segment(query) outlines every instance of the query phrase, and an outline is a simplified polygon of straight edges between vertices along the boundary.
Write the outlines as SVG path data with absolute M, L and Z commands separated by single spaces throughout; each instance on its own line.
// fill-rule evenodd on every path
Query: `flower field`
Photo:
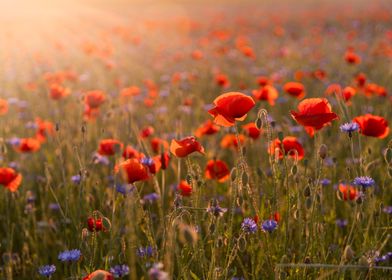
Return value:
M 392 5 L 387 1 L 235 1 L 128 1 L 124 0 L 52 1 L 37 0 L 0 3 L 0 279 L 150 279 L 154 280 L 183 279 L 189 280 L 214 279 L 390 279 L 392 272 L 392 137 Z

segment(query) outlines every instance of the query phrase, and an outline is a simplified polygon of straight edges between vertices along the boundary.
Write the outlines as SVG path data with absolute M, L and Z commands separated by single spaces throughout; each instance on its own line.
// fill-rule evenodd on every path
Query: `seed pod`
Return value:
M 309 197 L 311 194 L 311 190 L 309 186 L 307 186 L 304 190 L 304 195 L 305 197 Z
M 305 203 L 307 210 L 311 209 L 312 205 L 312 200 L 309 196 L 308 199 L 307 197 Z
M 55 131 L 59 131 L 60 129 L 60 125 L 57 121 L 55 124 Z
M 352 260 L 355 254 L 350 245 L 347 245 L 344 250 L 343 255 L 343 260 L 348 261 Z
M 297 173 L 297 165 L 293 165 L 291 169 L 291 173 L 294 177 Z
M 245 185 L 247 185 L 249 181 L 249 177 L 247 173 L 244 171 L 242 174 L 242 183 Z
M 284 137 L 284 135 L 282 131 L 278 132 L 278 139 L 281 141 L 283 141 Z
M 234 168 L 231 170 L 230 177 L 232 182 L 234 182 L 236 179 L 237 173 L 236 175 L 237 170 L 238 169 Z
M 263 123 L 261 118 L 257 118 L 255 122 L 255 124 L 256 128 L 260 130 L 262 127 Z
M 318 153 L 320 158 L 323 159 L 325 159 L 326 158 L 328 153 L 328 149 L 326 145 L 324 144 L 322 144 L 319 149 Z
M 238 241 L 238 244 L 237 245 L 240 252 L 244 252 L 245 251 L 247 246 L 247 242 L 245 238 L 244 237 L 240 237 Z

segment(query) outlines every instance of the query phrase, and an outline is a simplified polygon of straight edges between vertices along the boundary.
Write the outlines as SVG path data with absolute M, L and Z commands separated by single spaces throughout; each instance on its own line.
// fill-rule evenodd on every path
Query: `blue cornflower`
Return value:
M 359 129 L 359 124 L 355 122 L 351 122 L 349 123 L 344 123 L 344 124 L 340 126 L 340 130 L 343 132 L 348 133 L 351 137 L 352 132 L 358 131 Z
M 387 206 L 383 208 L 383 212 L 387 214 L 392 214 L 392 206 Z
M 58 259 L 64 262 L 69 261 L 78 261 L 81 256 L 81 254 L 80 250 L 76 249 L 72 249 L 74 250 L 67 250 L 62 252 L 58 255 Z
M 224 213 L 227 212 L 227 208 L 223 208 L 218 205 L 213 205 L 207 208 L 207 212 L 212 214 L 213 215 L 217 217 L 219 217 L 223 216 Z
M 158 194 L 154 192 L 154 193 L 147 194 L 143 197 L 143 201 L 146 202 L 150 203 L 151 204 L 158 200 L 159 199 L 159 195 Z
M 123 264 L 121 265 L 117 265 L 111 268 L 110 267 L 110 272 L 115 278 L 119 278 L 129 274 L 129 266 Z
M 126 195 L 130 193 L 135 190 L 135 186 L 131 184 L 123 184 L 117 183 L 115 186 L 116 191 L 124 195 Z
M 82 177 L 81 179 L 81 175 L 77 174 L 79 175 L 75 175 L 71 177 L 71 181 L 75 184 L 80 184 Z
M 140 160 L 141 164 L 148 166 L 152 166 L 154 164 L 154 160 L 153 159 L 148 157 L 145 157 Z
M 156 249 L 151 246 L 147 246 L 145 247 L 141 247 L 137 248 L 136 253 L 139 257 L 143 258 L 146 257 L 150 257 L 154 256 L 154 255 L 156 251 L 154 250 Z
M 360 186 L 364 188 L 366 188 L 371 187 L 375 185 L 375 181 L 371 177 L 365 176 L 361 176 L 363 177 L 356 177 L 353 182 L 355 185 Z
M 331 184 L 331 180 L 330 180 L 326 178 L 322 179 L 321 178 L 320 182 L 322 186 L 326 186 Z
M 245 218 L 241 225 L 242 230 L 246 233 L 255 233 L 257 230 L 257 225 L 255 221 L 253 219 L 249 218 Z
M 348 221 L 344 219 L 337 219 L 336 221 L 336 225 L 341 228 L 343 228 L 347 226 L 348 225 Z
M 278 224 L 277 223 L 275 220 L 268 220 L 264 221 L 262 225 L 262 229 L 265 231 L 271 232 L 275 230 Z
M 56 266 L 54 265 L 46 265 L 39 267 L 38 271 L 41 276 L 50 277 L 56 270 Z

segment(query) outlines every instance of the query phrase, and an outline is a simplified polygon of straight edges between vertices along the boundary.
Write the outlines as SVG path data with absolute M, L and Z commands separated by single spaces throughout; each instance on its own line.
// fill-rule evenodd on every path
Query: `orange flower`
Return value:
M 101 106 L 104 102 L 106 98 L 105 95 L 105 93 L 99 90 L 92 90 L 94 91 L 90 91 L 86 92 L 84 99 L 86 105 L 91 109 L 95 109 Z
M 176 156 L 181 158 L 185 157 L 194 152 L 198 152 L 202 154 L 204 154 L 204 149 L 199 142 L 197 142 L 196 138 L 192 136 L 191 136 L 178 140 L 173 139 L 171 142 L 170 147 L 170 152 Z
M 228 166 L 224 161 L 220 160 L 209 160 L 206 167 L 205 171 L 205 175 L 207 179 L 216 179 L 220 182 L 222 182 L 226 181 L 229 177 L 230 172 Z
M 246 135 L 251 138 L 256 140 L 257 139 L 258 139 L 261 133 L 261 129 L 260 131 L 256 126 L 254 122 L 253 122 L 242 126 L 243 129 Z
M 316 131 L 331 123 L 332 120 L 338 119 L 338 116 L 333 112 L 329 103 L 327 99 L 323 98 L 311 98 L 303 100 L 299 104 L 297 108 L 299 112 L 291 111 L 291 115 L 294 120 L 298 123 L 304 126 L 308 133 L 312 134 Z
M 190 196 L 192 192 L 192 186 L 188 184 L 185 180 L 181 180 L 178 186 L 178 190 L 180 191 L 182 196 Z
M 252 93 L 257 100 L 263 100 L 268 102 L 271 106 L 275 105 L 275 101 L 278 97 L 278 91 L 273 86 L 269 85 L 266 85 L 257 90 L 253 90 Z
M 123 88 L 120 92 L 120 101 L 122 104 L 127 103 L 132 99 L 132 97 L 139 95 L 141 92 L 140 88 L 136 86 L 130 86 L 132 87 Z
M 18 173 L 13 169 L 11 168 L 4 167 L 0 168 L 0 185 L 2 185 L 6 188 L 10 190 L 11 192 L 15 192 L 18 188 L 22 180 L 22 175 Z
M 121 163 L 115 168 L 115 172 L 121 171 L 124 178 L 129 184 L 131 184 L 138 181 L 144 181 L 149 179 L 149 175 L 147 167 L 141 163 L 139 159 L 133 158 L 126 160 Z
M 3 115 L 5 115 L 8 111 L 8 103 L 5 99 L 1 99 L 0 97 L 0 116 Z
M 238 92 L 228 92 L 230 93 L 225 93 L 216 98 L 212 103 L 216 106 L 208 111 L 214 118 L 214 122 L 219 125 L 227 127 L 233 126 L 235 123 L 235 121 L 242 121 L 246 118 L 247 114 L 255 105 L 255 101 L 250 97 L 242 93 Z
M 202 51 L 198 50 L 194 50 L 191 54 L 192 58 L 195 60 L 201 60 L 203 57 L 204 56 Z
M 257 82 L 259 86 L 263 87 L 270 84 L 270 81 L 268 77 L 262 76 L 260 76 L 257 78 Z
M 220 144 L 222 148 L 237 148 L 238 146 L 238 142 L 237 138 L 235 134 L 228 134 L 224 136 L 221 141 Z M 239 134 L 238 137 L 240 143 L 242 146 L 245 142 L 245 135 L 241 134 Z
M 359 116 L 353 119 L 353 121 L 359 124 L 360 128 L 360 133 L 366 136 L 376 137 L 382 139 L 386 137 L 389 133 L 389 129 L 387 120 L 380 116 L 378 116 L 370 114 L 365 114 L 367 115 Z
M 102 270 L 97 270 L 91 273 L 87 276 L 82 279 L 84 280 L 114 280 L 114 278 L 112 274 L 106 271 Z
M 341 192 L 343 196 L 343 200 L 355 200 L 358 198 L 359 194 L 358 190 L 354 187 L 350 185 L 344 184 L 339 184 L 338 190 L 339 189 L 340 193 Z
M 40 146 L 40 142 L 37 139 L 33 138 L 24 138 L 20 139 L 20 144 L 16 147 L 16 151 L 24 153 L 35 152 L 39 150 L 41 145 Z
M 59 100 L 69 95 L 70 93 L 70 89 L 64 87 L 60 84 L 52 84 L 50 85 L 49 94 L 51 99 L 55 100 Z
M 302 83 L 296 82 L 288 82 L 283 87 L 285 92 L 292 96 L 298 98 L 296 99 L 301 99 L 306 95 L 304 86 Z
M 205 135 L 212 135 L 216 133 L 220 130 L 220 127 L 214 124 L 211 120 L 208 120 L 200 126 L 195 132 L 195 136 L 200 137 L 204 136 Z
M 123 148 L 123 144 L 118 140 L 114 139 L 104 139 L 100 141 L 98 151 L 99 154 L 105 156 L 111 156 L 115 154 L 117 150 L 118 151 L 119 151 Z
M 54 126 L 52 122 L 48 121 L 44 121 L 39 118 L 36 118 L 36 123 L 38 127 L 37 130 L 36 135 L 36 139 L 42 143 L 46 141 L 47 136 L 55 134 L 54 133 Z
M 274 155 L 276 150 L 278 149 L 279 151 L 279 158 L 282 159 L 283 157 L 282 145 L 283 145 L 284 155 L 287 155 L 293 158 L 297 157 L 296 156 L 296 153 L 292 151 L 296 150 L 298 157 L 297 159 L 299 160 L 303 159 L 304 155 L 304 149 L 300 142 L 298 141 L 296 137 L 290 136 L 288 136 L 284 138 L 282 142 L 277 138 L 273 141 L 269 147 L 269 151 L 268 149 L 269 154 Z

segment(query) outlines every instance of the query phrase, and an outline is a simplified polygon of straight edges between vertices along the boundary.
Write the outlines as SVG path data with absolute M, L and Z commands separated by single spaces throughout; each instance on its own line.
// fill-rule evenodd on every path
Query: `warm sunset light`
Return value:
M 389 279 L 392 271 L 391 221 L 392 209 L 392 109 L 392 5 L 387 0 L 0 0 L 0 279 L 10 280 L 53 279 L 111 280 L 116 279 L 171 280 L 348 279 Z

